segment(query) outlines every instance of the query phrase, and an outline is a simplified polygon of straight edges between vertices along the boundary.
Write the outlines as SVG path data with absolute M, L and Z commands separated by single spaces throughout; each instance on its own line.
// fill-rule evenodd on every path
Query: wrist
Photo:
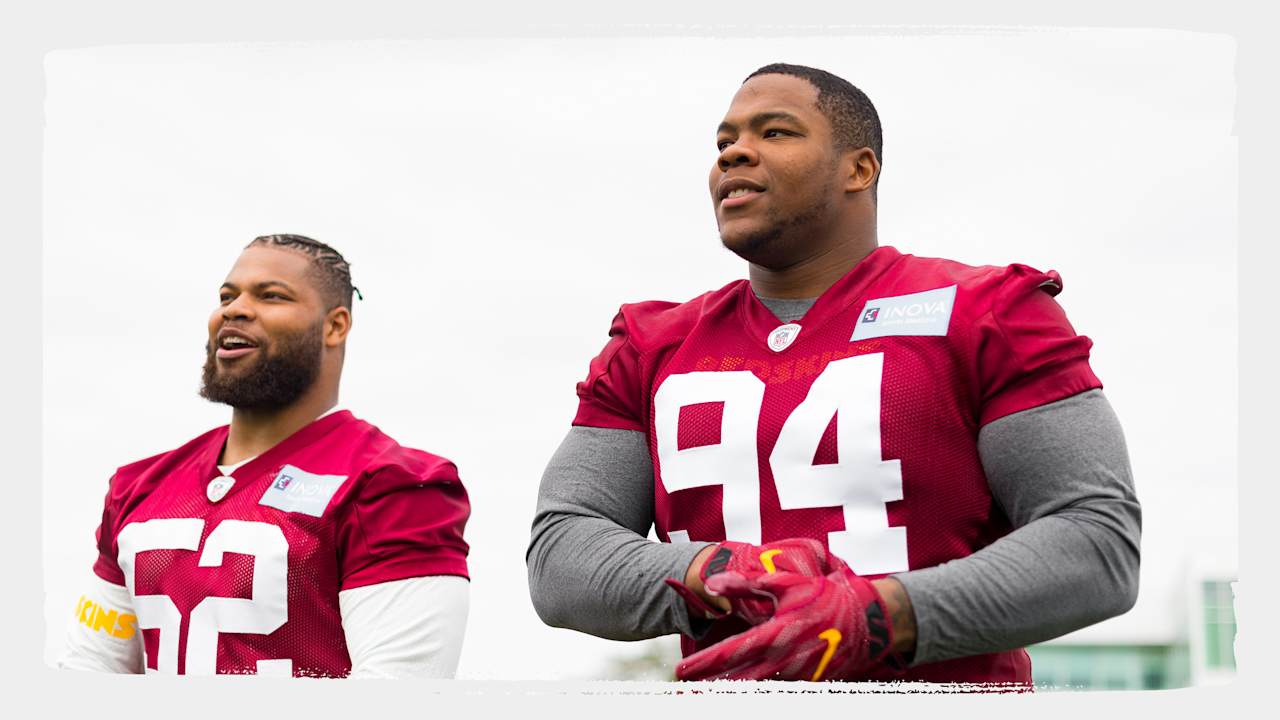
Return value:
M 702 577 L 702 569 L 717 547 L 716 543 L 705 547 L 693 558 L 686 571 L 684 579 L 684 584 L 707 604 L 726 612 L 730 610 L 730 604 L 725 598 L 711 595 L 706 591 Z
M 904 586 L 894 577 L 886 577 L 872 581 L 872 585 L 881 597 L 890 620 L 893 638 L 890 652 L 908 659 L 914 654 L 916 643 L 916 624 L 913 607 Z

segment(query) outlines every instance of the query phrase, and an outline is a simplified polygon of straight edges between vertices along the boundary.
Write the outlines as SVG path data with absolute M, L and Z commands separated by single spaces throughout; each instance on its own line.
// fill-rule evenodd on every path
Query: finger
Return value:
M 778 573 L 770 575 L 764 575 L 752 579 L 751 584 L 752 591 L 756 594 L 771 598 L 774 602 L 776 615 L 802 607 L 810 602 L 826 587 L 827 581 L 825 577 L 811 577 L 789 573 Z
M 771 650 L 773 640 L 785 629 L 784 625 L 772 620 L 730 637 L 685 658 L 677 667 L 677 679 L 688 680 L 713 679 L 727 677 L 738 668 L 761 662 Z
M 818 647 L 810 643 L 804 648 L 793 651 L 776 651 L 765 655 L 757 659 L 739 663 L 712 679 L 755 680 L 812 680 L 814 673 L 813 669 L 818 663 Z
M 709 594 L 731 598 L 749 598 L 756 597 L 754 586 L 748 578 L 738 572 L 726 571 L 710 577 L 704 583 L 704 587 Z
M 786 548 L 783 555 L 779 558 L 782 562 L 775 562 L 777 569 L 788 571 L 810 576 L 821 575 L 831 571 L 826 568 L 825 558 L 829 555 L 821 542 L 808 538 L 794 538 L 784 541 Z

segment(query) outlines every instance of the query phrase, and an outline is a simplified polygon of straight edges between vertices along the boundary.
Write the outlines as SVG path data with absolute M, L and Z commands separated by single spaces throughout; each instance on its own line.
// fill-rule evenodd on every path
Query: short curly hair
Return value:
M 326 244 L 303 235 L 291 234 L 273 234 L 256 237 L 246 248 L 258 245 L 288 248 L 308 255 L 321 293 L 326 300 L 327 310 L 339 307 L 352 308 L 353 291 L 357 296 L 359 292 L 352 283 L 350 272 L 350 265 L 337 250 Z
M 818 90 L 816 105 L 831 124 L 836 149 L 841 151 L 866 147 L 873 151 L 878 161 L 883 165 L 882 140 L 882 130 L 878 113 L 870 100 L 861 90 L 842 78 L 823 70 L 805 66 L 781 63 L 773 63 L 759 68 L 744 79 L 744 83 L 757 76 L 771 74 L 787 75 L 804 79 Z

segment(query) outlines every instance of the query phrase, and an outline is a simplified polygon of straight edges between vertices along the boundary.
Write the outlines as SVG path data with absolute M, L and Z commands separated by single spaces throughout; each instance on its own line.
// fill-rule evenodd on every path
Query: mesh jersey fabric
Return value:
M 1060 276 L 1021 265 L 975 267 L 940 259 L 916 257 L 886 246 L 874 250 L 824 293 L 797 323 L 801 330 L 782 350 L 772 350 L 768 340 L 780 324 L 742 279 L 685 303 L 651 302 L 624 305 L 612 323 L 610 339 L 578 386 L 579 406 L 574 425 L 645 431 L 654 468 L 655 527 L 660 540 L 770 542 L 792 536 L 822 540 L 859 574 L 872 578 L 937 565 L 971 554 L 1012 530 L 1009 522 L 993 500 L 977 452 L 977 430 L 992 420 L 1102 386 L 1087 364 L 1091 340 L 1076 333 L 1053 297 L 1063 288 Z M 1030 682 L 1030 662 L 1023 650 L 916 665 L 904 678 L 940 682 Z M 744 628 L 723 620 L 699 640 L 682 639 L 686 656 Z M 899 320 L 893 330 L 862 327 L 890 320 Z
M 463 531 L 471 509 L 455 466 L 443 457 L 401 446 L 373 426 L 344 411 L 318 419 L 232 472 L 235 483 L 217 502 L 205 495 L 208 483 L 219 475 L 216 463 L 227 436 L 227 426 L 210 431 L 179 448 L 120 468 L 111 479 L 98 536 L 99 557 L 92 569 L 102 580 L 127 586 L 143 637 L 147 671 L 192 674 L 282 674 L 339 677 L 350 673 L 351 664 L 342 629 L 338 595 L 339 591 L 423 575 L 468 575 Z

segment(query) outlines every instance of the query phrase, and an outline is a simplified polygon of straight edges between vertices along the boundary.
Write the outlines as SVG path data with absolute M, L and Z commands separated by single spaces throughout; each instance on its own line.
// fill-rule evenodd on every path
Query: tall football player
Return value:
M 913 256 L 877 243 L 877 191 L 882 156 L 879 117 L 867 97 L 843 79 L 813 68 L 778 64 L 756 70 L 740 87 L 718 129 L 709 190 L 724 245 L 748 262 L 748 277 L 684 303 L 647 302 L 623 306 L 578 392 L 580 404 L 573 426 L 543 476 L 527 559 L 533 604 L 545 622 L 619 640 L 681 632 L 685 657 L 675 671 L 681 679 L 919 680 L 1030 685 L 1030 662 L 1022 648 L 1126 611 L 1136 599 L 1141 521 L 1120 426 L 1088 364 L 1090 340 L 1076 333 L 1053 298 L 1063 287 L 1060 276 L 1021 265 L 983 267 Z M 662 544 L 644 539 L 652 524 Z
M 372 425 L 337 407 L 345 347 L 352 324 L 352 286 L 347 262 L 333 248 L 301 235 L 257 237 L 242 253 L 219 290 L 220 302 L 210 317 L 201 396 L 232 407 L 231 424 L 208 431 L 179 448 L 120 468 L 111 479 L 100 528 L 94 584 L 81 599 L 59 667 L 126 673 L 233 674 L 327 677 L 453 677 L 459 657 L 468 607 L 467 545 L 462 537 L 470 506 L 454 465 L 444 458 L 400 445 Z

